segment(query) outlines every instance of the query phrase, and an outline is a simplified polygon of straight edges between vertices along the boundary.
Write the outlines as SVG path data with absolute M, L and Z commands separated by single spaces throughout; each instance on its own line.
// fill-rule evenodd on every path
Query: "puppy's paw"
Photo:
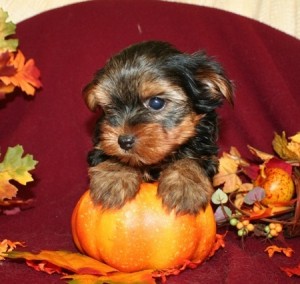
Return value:
M 141 181 L 141 177 L 140 173 L 136 170 L 129 167 L 123 166 L 117 163 L 109 161 L 106 161 L 96 166 L 89 168 L 91 197 L 95 204 L 101 204 L 103 208 L 107 209 L 112 208 L 120 208 L 128 201 L 134 198 L 139 189 L 139 186 Z
M 165 170 L 163 171 L 159 180 L 158 190 L 158 194 L 162 199 L 163 203 L 169 210 L 173 210 L 178 214 L 197 214 L 201 209 L 206 207 L 210 200 L 213 189 L 210 181 L 205 172 L 196 162 L 192 161 L 180 160 L 171 165 Z

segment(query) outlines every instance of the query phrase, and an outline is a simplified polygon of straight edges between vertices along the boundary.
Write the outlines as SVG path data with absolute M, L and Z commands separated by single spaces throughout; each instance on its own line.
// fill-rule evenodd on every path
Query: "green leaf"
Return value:
M 9 147 L 5 155 L 2 163 L 0 163 L 0 174 L 4 175 L 9 180 L 13 179 L 23 185 L 33 180 L 31 175 L 28 171 L 33 170 L 38 162 L 34 160 L 32 155 L 27 154 L 22 158 L 24 151 L 22 145 L 17 145 L 14 147 Z
M 7 22 L 8 14 L 9 13 L 5 12 L 1 7 L 0 9 L 0 52 L 11 51 L 11 52 L 16 51 L 16 50 L 18 46 L 18 40 L 16 39 L 7 39 L 8 36 L 13 35 L 15 34 L 16 26 L 13 22 Z
M 211 198 L 211 199 L 214 204 L 223 204 L 227 203 L 228 199 L 228 198 L 227 194 L 222 191 L 221 189 L 217 189 L 213 194 Z

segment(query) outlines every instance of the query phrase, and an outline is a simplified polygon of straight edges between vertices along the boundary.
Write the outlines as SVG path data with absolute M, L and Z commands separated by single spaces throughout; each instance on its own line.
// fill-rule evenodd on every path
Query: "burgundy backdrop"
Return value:
M 274 131 L 280 132 L 285 130 L 289 136 L 299 131 L 300 79 L 300 45 L 299 41 L 267 26 L 243 17 L 215 9 L 154 1 L 94 1 L 70 6 L 47 12 L 19 24 L 17 28 L 17 35 L 20 40 L 20 47 L 27 58 L 34 58 L 41 71 L 43 87 L 32 99 L 18 92 L 0 101 L 0 146 L 3 154 L 10 145 L 22 144 L 26 152 L 32 154 L 39 162 L 34 173 L 35 181 L 22 190 L 23 194 L 36 198 L 36 207 L 13 216 L 0 216 L 0 240 L 5 238 L 27 242 L 27 250 L 54 249 L 75 250 L 70 233 L 70 217 L 75 203 L 88 186 L 86 155 L 91 146 L 91 130 L 96 117 L 85 106 L 81 97 L 81 89 L 91 78 L 94 72 L 104 64 L 107 58 L 132 43 L 152 39 L 169 41 L 183 51 L 192 52 L 203 49 L 220 61 L 236 86 L 235 108 L 226 105 L 219 111 L 222 117 L 220 143 L 222 150 L 228 150 L 231 145 L 237 146 L 243 154 L 248 155 L 247 144 L 269 152 Z M 270 260 L 264 250 L 267 245 L 262 239 L 247 238 L 244 248 L 234 232 L 229 232 L 226 241 L 226 248 L 217 252 L 215 256 L 195 270 L 188 270 L 176 277 L 170 277 L 167 283 L 297 283 L 299 278 L 289 278 L 280 270 L 279 266 L 295 266 L 300 262 L 300 239 L 289 240 L 289 244 L 296 250 L 292 259 L 277 254 Z M 36 272 L 22 263 L 7 261 L 0 264 L 0 283 L 61 283 L 59 276 Z

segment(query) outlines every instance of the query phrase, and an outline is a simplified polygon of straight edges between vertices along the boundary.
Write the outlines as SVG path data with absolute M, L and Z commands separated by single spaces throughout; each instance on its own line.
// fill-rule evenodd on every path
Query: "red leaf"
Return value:
M 282 268 L 284 267 L 280 267 L 280 269 L 286 273 L 289 277 L 292 277 L 293 275 L 300 276 L 300 264 L 298 264 L 298 266 L 290 268 L 288 267 Z
M 30 267 L 31 267 L 37 271 L 42 271 L 47 273 L 48 274 L 58 273 L 59 274 L 63 274 L 62 270 L 63 269 L 46 261 L 38 262 L 38 263 L 34 261 L 28 260 L 27 259 L 26 264 Z
M 285 171 L 291 176 L 292 172 L 292 168 L 291 164 L 288 163 L 280 159 L 273 157 L 275 158 L 270 159 L 266 164 L 266 167 L 269 168 L 279 168 Z
M 243 172 L 252 180 L 256 180 L 256 179 L 258 176 L 260 172 L 260 170 L 259 165 L 253 164 L 248 165 L 250 166 L 244 167 L 242 168 Z

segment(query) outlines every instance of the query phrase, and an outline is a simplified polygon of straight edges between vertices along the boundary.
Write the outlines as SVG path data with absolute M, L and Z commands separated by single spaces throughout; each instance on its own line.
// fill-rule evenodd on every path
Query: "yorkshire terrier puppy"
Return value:
M 205 208 L 209 201 L 213 190 L 211 179 L 217 171 L 218 164 L 217 155 L 218 148 L 216 144 L 218 128 L 216 108 L 220 106 L 224 97 L 232 103 L 232 84 L 226 77 L 221 66 L 203 52 L 191 54 L 182 53 L 166 42 L 149 41 L 130 46 L 111 58 L 104 67 L 96 73 L 94 79 L 84 88 L 83 93 L 88 107 L 94 111 L 99 107 L 103 112 L 97 123 L 94 138 L 94 148 L 88 155 L 91 196 L 94 202 L 99 203 L 105 208 L 120 208 L 128 201 L 134 198 L 142 181 L 158 181 L 158 193 L 167 209 L 183 214 L 187 213 L 196 214 L 201 208 Z

